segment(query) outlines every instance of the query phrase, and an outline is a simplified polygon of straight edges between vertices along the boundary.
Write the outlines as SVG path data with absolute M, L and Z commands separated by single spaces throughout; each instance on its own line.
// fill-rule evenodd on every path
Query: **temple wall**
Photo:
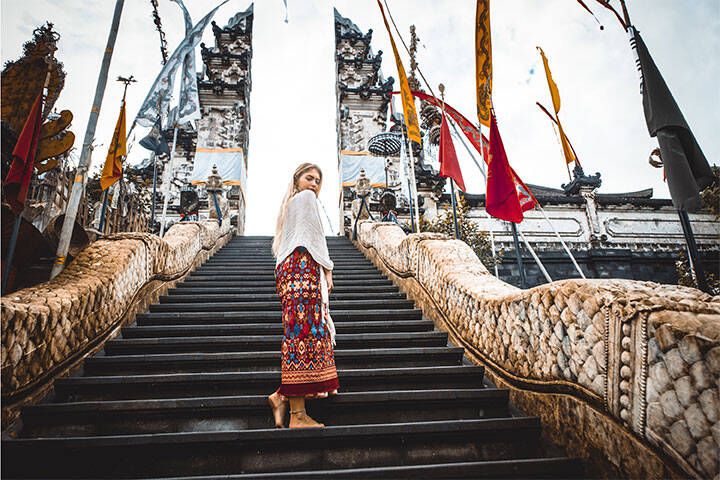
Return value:
M 172 226 L 163 238 L 148 233 L 121 233 L 96 241 L 84 250 L 55 278 L 47 282 L 6 295 L 1 300 L 2 342 L 1 354 L 2 422 L 3 429 L 16 418 L 22 405 L 35 403 L 48 394 L 56 377 L 68 375 L 80 366 L 83 360 L 102 349 L 105 341 L 116 336 L 122 327 L 134 323 L 136 314 L 143 312 L 162 295 L 225 244 L 232 237 L 232 227 L 226 219 L 220 227 L 215 219 L 199 222 L 184 222 Z
M 467 358 L 486 367 L 487 376 L 498 386 L 510 389 L 512 402 L 528 414 L 541 416 L 544 436 L 583 461 L 587 473 L 606 477 L 653 478 L 685 477 L 712 478 L 719 476 L 720 426 L 720 299 L 690 288 L 627 280 L 565 280 L 522 291 L 493 277 L 465 243 L 437 234 L 406 234 L 395 224 L 361 221 L 357 246 L 416 302 L 439 329 L 449 331 L 452 342 L 465 348 Z
M 542 205 L 555 228 L 572 250 L 586 250 L 594 247 L 611 248 L 627 248 L 652 251 L 682 249 L 685 242 L 677 211 L 669 205 L 656 208 L 638 206 L 630 204 L 602 205 L 592 209 L 597 218 L 597 223 L 590 220 L 587 206 L 582 203 L 576 205 Z M 540 211 L 530 210 L 524 214 L 525 218 L 518 227 L 535 248 L 541 249 L 546 248 L 556 249 L 562 247 L 549 224 Z M 720 223 L 709 211 L 689 215 L 697 243 L 701 249 L 720 249 Z M 485 231 L 493 231 L 498 242 L 509 246 L 513 243 L 511 229 L 507 223 L 494 218 L 487 218 L 484 207 L 472 208 L 469 217 Z

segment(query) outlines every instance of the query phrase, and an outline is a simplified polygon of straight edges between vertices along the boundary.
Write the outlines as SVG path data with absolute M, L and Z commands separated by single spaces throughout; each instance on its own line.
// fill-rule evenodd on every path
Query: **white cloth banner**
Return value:
M 385 158 L 374 156 L 368 152 L 351 152 L 343 151 L 341 154 L 341 177 L 343 186 L 354 186 L 360 174 L 360 170 L 364 170 L 367 178 L 369 178 L 373 187 L 385 187 L 386 183 L 385 172 Z
M 218 173 L 221 177 L 224 184 L 229 185 L 240 185 L 244 189 L 247 177 L 242 149 L 238 148 L 221 149 L 197 148 L 195 155 L 193 169 L 190 179 L 191 184 L 203 184 L 207 182 L 207 178 L 212 173 L 213 165 L 217 166 Z
M 135 119 L 135 123 L 145 127 L 152 126 L 160 115 L 167 117 L 177 71 L 181 64 L 186 62 L 188 57 L 192 57 L 192 65 L 186 65 L 183 70 L 187 73 L 187 68 L 195 69 L 194 58 L 194 50 L 201 41 L 204 30 L 217 10 L 229 0 L 225 0 L 211 11 L 199 22 L 193 28 L 172 54 L 157 77 L 146 97 Z M 188 104 L 180 114 L 181 118 L 188 117 L 193 113 L 188 110 L 193 107 Z M 193 101 L 190 97 L 192 93 L 186 90 L 187 99 Z

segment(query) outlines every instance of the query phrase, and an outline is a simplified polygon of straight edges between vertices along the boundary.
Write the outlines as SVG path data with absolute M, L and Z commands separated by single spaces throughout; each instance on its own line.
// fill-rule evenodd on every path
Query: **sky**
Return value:
M 648 135 L 641 103 L 639 79 L 627 37 L 611 13 L 590 0 L 586 0 L 606 29 L 601 31 L 596 21 L 573 0 L 505 0 L 492 2 L 493 99 L 499 127 L 511 165 L 525 182 L 558 188 L 569 180 L 561 149 L 549 119 L 535 106 L 536 101 L 552 106 L 537 45 L 545 51 L 563 103 L 559 116 L 587 174 L 602 173 L 602 193 L 629 192 L 653 187 L 655 198 L 670 198 L 660 170 L 650 167 L 647 158 L 658 142 Z M 246 235 L 272 235 L 278 207 L 295 166 L 305 160 L 319 164 L 325 174 L 321 198 L 336 233 L 338 194 L 333 6 L 363 30 L 373 29 L 372 50 L 383 50 L 382 74 L 398 79 L 386 30 L 374 0 L 288 0 L 288 24 L 282 0 L 255 1 L 252 68 L 251 117 L 247 198 Z M 720 164 L 720 87 L 720 0 L 628 0 L 630 19 L 638 28 L 710 163 Z M 67 72 L 66 84 L 55 107 L 73 111 L 77 147 L 84 136 L 115 2 L 111 0 L 0 0 L 0 56 L 3 63 L 20 57 L 23 43 L 31 38 L 33 29 L 49 20 L 61 36 L 56 55 Z M 475 0 L 387 0 L 403 38 L 409 40 L 409 26 L 415 23 L 420 41 L 418 64 L 434 90 L 440 82 L 446 86 L 446 102 L 474 121 L 475 99 L 474 21 Z M 149 0 L 126 0 L 99 119 L 91 170 L 101 169 L 117 118 L 123 87 L 114 78 L 133 74 L 138 80 L 128 91 L 127 112 L 132 120 L 161 67 L 160 45 Z M 170 53 L 182 39 L 184 28 L 181 10 L 169 0 L 160 0 L 159 10 Z M 486 191 L 481 175 L 461 145 L 456 145 L 466 185 L 471 194 Z M 231 16 L 249 7 L 249 0 L 230 0 L 214 17 L 222 27 Z M 195 23 L 220 0 L 184 0 Z M 127 159 L 135 164 L 147 155 L 140 145 L 134 145 Z M 215 40 L 209 27 L 203 39 L 210 46 Z M 400 46 L 405 68 L 409 71 L 409 58 Z M 203 65 L 197 49 L 198 69 Z

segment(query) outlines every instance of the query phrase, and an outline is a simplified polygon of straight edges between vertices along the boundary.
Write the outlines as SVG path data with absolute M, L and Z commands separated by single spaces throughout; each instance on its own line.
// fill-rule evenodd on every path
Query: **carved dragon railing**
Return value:
M 597 465 L 604 476 L 663 478 L 671 476 L 718 478 L 720 451 L 720 299 L 690 288 L 627 280 L 569 280 L 555 282 L 524 291 L 494 278 L 466 244 L 439 234 L 405 234 L 398 225 L 368 221 L 360 221 L 358 246 L 420 305 L 426 315 L 450 333 L 452 341 L 464 347 L 469 358 L 485 365 L 488 375 L 497 385 L 511 388 L 511 400 L 520 408 L 543 419 L 543 430 L 553 442 L 563 445 L 570 454 L 582 457 L 587 469 Z

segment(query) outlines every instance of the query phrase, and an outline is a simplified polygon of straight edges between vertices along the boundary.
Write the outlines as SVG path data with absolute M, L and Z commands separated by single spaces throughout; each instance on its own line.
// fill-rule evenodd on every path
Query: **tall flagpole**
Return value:
M 153 233 L 154 229 L 155 215 L 156 195 L 157 179 L 157 163 L 155 151 L 151 151 L 150 155 L 153 165 L 153 187 L 151 205 L 151 215 L 150 220 L 149 233 Z
M 170 158 L 168 164 L 168 179 L 165 185 L 163 190 L 164 198 L 163 209 L 161 218 L 160 235 L 161 239 L 163 237 L 165 230 L 166 215 L 168 204 L 169 196 L 170 184 L 172 180 L 173 170 L 173 164 L 176 148 L 178 127 L 176 123 L 174 128 L 173 143 Z
M 108 196 L 110 186 L 104 191 L 103 201 L 101 209 L 101 214 L 99 226 L 98 230 L 103 233 L 104 228 L 106 220 L 105 219 Z M 124 89 L 123 96 L 121 102 L 121 112 L 125 105 L 127 89 L 130 83 L 136 82 L 132 74 L 129 78 L 126 78 L 118 76 L 117 81 L 124 82 Z
M 80 201 L 83 192 L 85 176 L 89 167 L 93 140 L 107 81 L 109 68 L 119 27 L 120 20 L 125 0 L 116 0 L 115 8 L 111 28 L 109 34 L 93 101 L 80 157 L 60 236 L 55 262 L 52 269 L 50 279 L 54 278 L 63 270 Z
M 453 212 L 455 238 L 458 239 L 460 235 L 459 236 L 459 231 L 457 219 L 456 203 L 455 194 L 454 181 L 452 177 L 450 178 L 451 194 L 451 200 Z M 441 82 L 438 87 L 440 91 L 441 95 L 442 109 L 442 114 L 443 118 L 442 121 L 446 121 L 445 116 L 445 110 L 444 95 L 445 87 Z
M 698 289 L 709 294 L 713 294 L 707 282 L 707 281 L 697 245 L 687 211 L 679 209 L 677 209 L 686 244 L 691 275 L 695 281 Z M 633 52 L 636 56 L 636 61 L 639 63 L 633 35 L 634 30 L 630 19 L 626 5 L 624 0 L 620 0 L 627 33 L 629 34 Z
M 0 295 L 5 295 L 9 278 L 10 271 L 19 233 L 19 228 L 22 222 L 22 210 L 15 217 L 12 233 L 8 248 L 5 267 L 2 278 L 2 282 L 0 286 Z M 46 91 L 48 88 L 51 75 L 50 60 L 46 56 L 47 70 L 43 87 L 40 94 L 40 124 L 48 112 L 43 110 L 46 96 Z M 26 161 L 34 162 L 34 158 Z M 39 133 L 39 127 L 35 134 Z M 23 199 L 23 206 L 26 200 Z M 32 168 L 30 174 L 32 177 Z
M 420 233 L 419 205 L 417 189 L 416 177 L 415 172 L 415 166 L 413 152 L 413 147 L 412 140 L 408 140 L 408 145 L 410 164 L 410 171 L 412 179 L 411 184 L 413 189 L 414 205 L 414 210 L 415 224 L 417 228 L 417 232 Z

